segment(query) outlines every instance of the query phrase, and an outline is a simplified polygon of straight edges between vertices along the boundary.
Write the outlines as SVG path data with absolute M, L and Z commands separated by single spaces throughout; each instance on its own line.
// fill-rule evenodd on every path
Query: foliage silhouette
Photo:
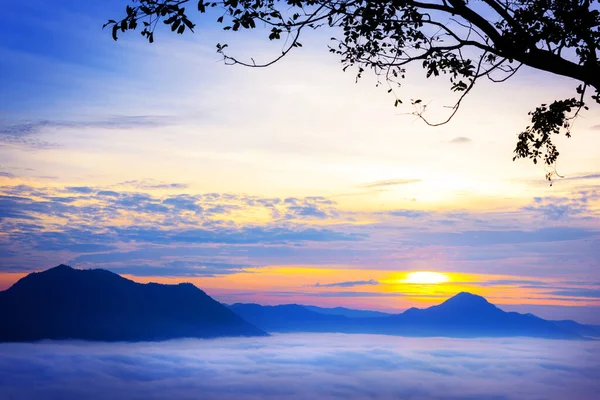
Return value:
M 142 23 L 141 34 L 151 43 L 160 21 L 179 34 L 196 29 L 185 7 L 192 4 L 199 14 L 214 15 L 224 30 L 239 31 L 253 29 L 260 25 L 268 27 L 268 40 L 284 40 L 281 55 L 267 62 L 243 61 L 226 53 L 227 44 L 217 44 L 217 50 L 227 64 L 239 64 L 252 67 L 266 67 L 280 60 L 294 49 L 303 46 L 299 40 L 303 30 L 335 27 L 337 35 L 328 50 L 339 56 L 344 68 L 357 67 L 357 80 L 367 70 L 372 70 L 378 77 L 378 84 L 388 85 L 397 106 L 403 102 L 395 90 L 406 75 L 406 65 L 419 62 L 428 78 L 444 76 L 449 79 L 450 89 L 459 96 L 446 119 L 435 122 L 426 118 L 427 104 L 419 99 L 411 100 L 416 116 L 433 126 L 447 123 L 456 113 L 462 101 L 480 78 L 500 83 L 510 79 L 522 65 L 575 80 L 575 96 L 543 104 L 530 113 L 531 123 L 518 137 L 513 159 L 530 158 L 536 165 L 540 160 L 553 168 L 546 176 L 550 181 L 556 173 L 555 166 L 559 153 L 552 139 L 553 135 L 564 134 L 570 138 L 572 123 L 582 109 L 587 109 L 587 102 L 600 103 L 600 64 L 598 59 L 600 46 L 600 23 L 599 0 L 264 0 L 130 0 L 124 19 L 107 21 L 116 41 L 119 33 L 135 29 Z

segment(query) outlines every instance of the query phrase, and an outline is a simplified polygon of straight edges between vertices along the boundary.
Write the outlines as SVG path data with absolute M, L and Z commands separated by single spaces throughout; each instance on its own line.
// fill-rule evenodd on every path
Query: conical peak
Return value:
M 61 264 L 57 266 L 48 270 L 48 271 L 55 270 L 66 270 L 64 271 L 71 270 L 75 270 L 72 267 L 64 264 Z
M 492 305 L 484 297 L 467 292 L 461 292 L 442 303 L 442 305 L 452 305 L 469 306 L 473 306 Z

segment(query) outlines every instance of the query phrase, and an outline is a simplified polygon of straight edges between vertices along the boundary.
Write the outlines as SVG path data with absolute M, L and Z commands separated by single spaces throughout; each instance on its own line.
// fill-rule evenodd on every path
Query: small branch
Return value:
M 451 107 L 453 110 L 449 117 L 445 121 L 437 123 L 432 123 L 427 120 L 423 115 L 423 110 L 419 112 L 413 113 L 428 125 L 434 127 L 443 125 L 448 123 L 455 115 L 460 107 L 462 102 L 466 96 L 472 89 L 476 81 L 482 66 L 483 60 L 486 54 L 483 54 L 479 60 L 477 69 L 469 85 L 462 94 L 454 106 Z

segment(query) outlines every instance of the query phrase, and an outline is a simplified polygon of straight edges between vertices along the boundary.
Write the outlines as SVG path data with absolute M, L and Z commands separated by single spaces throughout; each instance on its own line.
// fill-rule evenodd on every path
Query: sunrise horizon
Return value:
M 40 272 L 64 266 L 78 270 L 102 270 L 112 272 L 132 281 L 143 284 L 154 283 L 173 285 L 184 283 L 192 284 L 223 304 L 229 305 L 238 303 L 245 304 L 258 304 L 268 306 L 293 305 L 312 306 L 331 309 L 336 308 L 347 308 L 352 310 L 375 311 L 391 314 L 401 313 L 411 308 L 425 308 L 440 304 L 449 299 L 462 293 L 470 294 L 482 297 L 504 310 L 522 313 L 530 313 L 549 320 L 572 320 L 582 324 L 599 325 L 600 319 L 597 314 L 590 312 L 578 312 L 567 305 L 550 304 L 529 299 L 525 303 L 518 297 L 503 297 L 485 290 L 477 284 L 485 285 L 486 281 L 473 281 L 474 275 L 456 274 L 451 272 L 439 273 L 431 271 L 410 271 L 389 274 L 392 278 L 378 280 L 335 282 L 317 282 L 314 287 L 332 287 L 347 288 L 385 284 L 408 285 L 414 289 L 406 291 L 406 286 L 397 287 L 397 292 L 379 292 L 382 299 L 376 303 L 370 302 L 366 304 L 354 301 L 350 296 L 343 296 L 350 292 L 339 292 L 340 296 L 332 296 L 333 300 L 323 300 L 318 298 L 318 293 L 307 293 L 270 298 L 259 293 L 233 296 L 230 292 L 231 288 L 217 287 L 208 288 L 201 286 L 203 281 L 189 277 L 143 277 L 126 274 L 121 274 L 117 271 L 100 267 L 82 268 L 65 264 L 61 264 L 57 266 L 30 272 Z M 0 291 L 6 290 L 29 274 L 12 273 L 5 275 L 6 280 L 0 280 Z M 486 276 L 494 282 L 505 286 L 511 281 L 505 276 Z M 396 299 L 401 296 L 401 302 L 393 301 L 389 304 L 385 298 Z M 506 289 L 500 288 L 498 292 L 502 294 Z M 350 301 L 343 298 L 350 297 Z

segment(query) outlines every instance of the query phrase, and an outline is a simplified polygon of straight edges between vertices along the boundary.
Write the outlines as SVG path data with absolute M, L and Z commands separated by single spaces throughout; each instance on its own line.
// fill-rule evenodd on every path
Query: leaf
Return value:
M 183 20 L 184 23 L 193 33 L 193 29 L 195 26 L 190 20 L 184 17 Z

